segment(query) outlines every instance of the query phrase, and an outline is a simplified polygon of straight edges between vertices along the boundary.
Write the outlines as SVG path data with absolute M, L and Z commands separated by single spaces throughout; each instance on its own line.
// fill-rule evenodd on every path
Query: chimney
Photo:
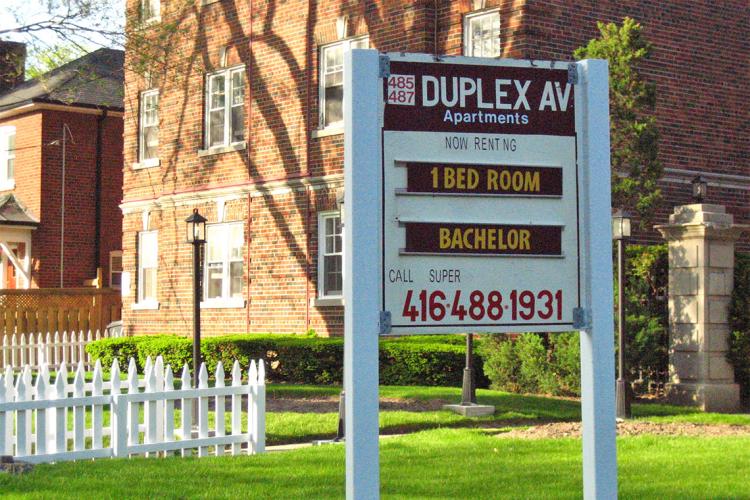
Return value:
M 0 93 L 11 89 L 24 81 L 25 64 L 26 54 L 26 47 L 24 43 L 0 40 Z

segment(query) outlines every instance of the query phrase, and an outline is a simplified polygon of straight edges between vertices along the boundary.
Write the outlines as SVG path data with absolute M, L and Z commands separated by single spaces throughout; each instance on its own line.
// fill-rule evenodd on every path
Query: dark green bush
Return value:
M 630 381 L 640 380 L 640 387 L 647 388 L 649 382 L 664 383 L 668 375 L 668 313 L 666 295 L 668 276 L 668 268 L 667 245 L 644 246 L 640 245 L 629 245 L 626 250 L 625 290 L 626 332 L 626 364 Z
M 542 393 L 556 395 L 578 395 L 580 391 L 579 337 L 577 332 L 554 334 L 540 334 L 532 333 L 522 334 L 514 338 L 506 336 L 493 336 L 485 341 L 483 354 L 485 359 L 484 369 L 492 388 L 511 392 L 528 393 Z
M 737 253 L 734 272 L 734 288 L 730 305 L 730 324 L 732 331 L 730 336 L 728 358 L 735 371 L 735 379 L 740 385 L 742 398 L 747 405 L 750 401 L 750 254 Z
M 220 360 L 228 373 L 235 358 L 246 371 L 251 360 L 264 359 L 268 382 L 307 384 L 341 384 L 343 376 L 343 338 L 314 338 L 291 335 L 232 335 L 202 339 L 201 353 L 211 374 Z M 380 380 L 383 385 L 416 385 L 461 386 L 465 356 L 464 345 L 456 345 L 461 336 L 443 343 L 438 335 L 430 340 L 385 339 L 380 342 Z M 122 366 L 126 366 L 129 358 L 134 357 L 141 370 L 147 357 L 161 355 L 176 373 L 187 363 L 191 369 L 192 357 L 192 341 L 188 338 L 173 336 L 142 336 L 120 339 L 107 339 L 91 343 L 87 348 L 92 357 L 101 359 L 107 369 L 116 356 Z M 482 375 L 482 359 L 476 354 L 474 363 L 478 374 L 477 386 L 486 387 L 489 381 Z

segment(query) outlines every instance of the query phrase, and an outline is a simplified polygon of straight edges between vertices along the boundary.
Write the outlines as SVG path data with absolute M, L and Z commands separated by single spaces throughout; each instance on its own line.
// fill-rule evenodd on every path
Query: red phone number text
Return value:
M 535 292 L 528 290 L 512 290 L 505 296 L 499 291 L 495 290 L 485 293 L 479 290 L 464 293 L 460 290 L 455 291 L 451 298 L 442 291 L 407 290 L 402 316 L 412 322 L 429 320 L 440 321 L 449 318 L 464 321 L 467 317 L 474 321 L 490 320 L 497 321 L 504 318 L 511 321 L 539 319 L 539 320 L 562 319 L 562 290 L 542 290 Z

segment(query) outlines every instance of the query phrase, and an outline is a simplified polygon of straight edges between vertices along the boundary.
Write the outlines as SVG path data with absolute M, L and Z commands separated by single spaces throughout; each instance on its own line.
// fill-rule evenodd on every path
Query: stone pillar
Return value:
M 731 412 L 739 410 L 739 387 L 734 382 L 734 372 L 726 357 L 730 330 L 728 319 L 730 299 L 733 287 L 734 251 L 735 241 L 748 226 L 733 224 L 733 215 L 727 214 L 724 206 L 708 204 L 692 204 L 675 207 L 667 225 L 655 226 L 669 243 L 669 360 L 670 382 L 667 386 L 667 396 L 673 403 L 696 406 L 706 411 Z

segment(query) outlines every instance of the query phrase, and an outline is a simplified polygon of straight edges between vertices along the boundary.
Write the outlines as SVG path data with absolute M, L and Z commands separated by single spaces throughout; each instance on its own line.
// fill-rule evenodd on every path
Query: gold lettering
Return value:
M 463 244 L 461 236 L 461 231 L 458 227 L 454 231 L 451 246 L 451 248 L 456 249 L 463 249 Z
M 439 236 L 440 240 L 439 244 L 441 249 L 445 249 L 450 247 L 450 229 L 442 227 L 439 230 Z
M 505 191 L 509 190 L 509 189 L 511 185 L 511 176 L 509 171 L 505 170 L 503 170 L 500 174 L 500 185 L 502 190 Z
M 498 249 L 503 250 L 507 250 L 507 245 L 505 244 L 504 237 L 504 231 L 503 229 L 499 229 L 497 230 L 498 236 L 497 235 L 498 245 Z
M 459 189 L 464 189 L 466 188 L 465 177 L 465 169 L 464 167 L 460 167 L 456 169 L 456 187 Z
M 468 228 L 464 231 L 463 236 L 463 244 L 466 249 L 472 249 L 474 248 L 471 243 L 469 235 L 473 233 L 475 229 L 471 228 Z
M 518 192 L 522 191 L 523 185 L 523 174 L 519 171 L 515 171 L 513 174 L 512 179 L 513 191 Z
M 455 185 L 455 172 L 453 168 L 448 167 L 444 169 L 444 189 L 452 189 Z
M 496 250 L 497 248 L 496 241 L 497 235 L 495 230 L 493 229 L 488 229 L 487 232 L 488 234 L 487 249 L 492 250 Z
M 492 169 L 487 171 L 487 190 L 498 190 L 498 174 L 496 170 Z
M 483 250 L 487 249 L 486 248 L 486 235 L 487 229 L 483 228 L 477 228 L 475 231 L 475 248 Z
M 519 242 L 521 250 L 531 250 L 530 237 L 530 230 L 523 229 L 519 231 L 520 235 Z
M 507 234 L 507 245 L 511 250 L 515 250 L 518 246 L 518 230 L 514 229 L 510 229 Z
M 469 189 L 474 189 L 478 186 L 479 180 L 479 175 L 476 169 L 470 168 L 467 173 L 467 185 Z
M 540 174 L 537 170 L 536 172 L 526 172 L 525 181 L 525 191 L 530 192 L 540 192 Z

